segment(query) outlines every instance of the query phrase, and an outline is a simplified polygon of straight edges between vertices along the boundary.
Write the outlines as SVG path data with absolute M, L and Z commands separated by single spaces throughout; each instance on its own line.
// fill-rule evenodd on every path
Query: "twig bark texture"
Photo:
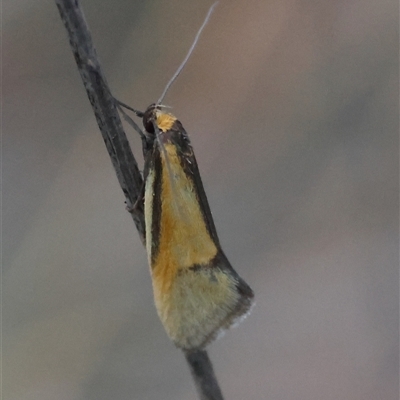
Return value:
M 127 206 L 131 207 L 136 201 L 139 196 L 143 181 L 137 164 L 122 126 L 120 118 L 96 53 L 88 26 L 78 0 L 55 0 L 67 32 L 71 47 L 84 85 L 98 124 L 121 187 L 126 199 Z M 132 214 L 143 244 L 145 239 L 145 226 L 143 209 L 139 209 Z

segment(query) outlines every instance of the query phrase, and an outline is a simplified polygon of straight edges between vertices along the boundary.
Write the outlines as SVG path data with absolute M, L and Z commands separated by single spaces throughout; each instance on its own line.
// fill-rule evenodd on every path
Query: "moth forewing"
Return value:
M 152 105 L 144 112 L 143 122 L 150 142 L 145 153 L 146 162 L 145 173 L 145 198 L 146 244 L 151 271 L 156 308 L 168 335 L 178 347 L 188 350 L 202 348 L 215 338 L 221 331 L 228 328 L 249 312 L 254 294 L 251 289 L 238 275 L 222 252 L 191 144 L 187 134 L 182 125 L 174 116 L 162 112 L 158 106 Z

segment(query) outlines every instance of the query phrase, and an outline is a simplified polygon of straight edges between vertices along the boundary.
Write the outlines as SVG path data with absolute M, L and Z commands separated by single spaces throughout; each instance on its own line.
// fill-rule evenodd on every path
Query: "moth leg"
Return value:
M 138 197 L 134 204 L 130 206 L 128 205 L 127 204 L 126 209 L 129 213 L 134 214 L 143 208 L 144 203 L 145 187 L 145 181 L 143 181 Z
M 117 108 L 122 115 L 126 122 L 139 134 L 142 139 L 145 138 L 145 134 L 143 132 L 139 127 L 133 120 L 124 110 L 124 108 L 129 110 L 133 112 L 139 117 L 143 117 L 143 112 L 138 111 L 134 109 L 122 102 L 115 98 L 114 99 Z

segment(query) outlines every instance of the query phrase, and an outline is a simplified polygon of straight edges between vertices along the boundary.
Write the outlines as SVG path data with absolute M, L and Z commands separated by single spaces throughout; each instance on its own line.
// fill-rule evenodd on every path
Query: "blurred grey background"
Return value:
M 191 136 L 223 248 L 236 269 L 256 291 L 257 306 L 245 322 L 209 347 L 209 353 L 227 400 L 355 400 L 398 399 L 398 101 L 398 2 L 393 0 L 306 1 L 294 0 L 221 0 L 187 66 L 165 99 Z M 155 312 L 145 252 L 129 214 L 75 65 L 55 4 L 50 0 L 38 2 L 11 0 L 3 2 L 3 391 L 5 400 L 198 399 L 184 357 L 169 341 Z M 85 0 L 83 5 L 106 76 L 116 97 L 142 110 L 157 98 L 186 53 L 211 3 L 198 0 L 128 1 Z M 140 141 L 134 131 L 126 129 L 141 163 Z

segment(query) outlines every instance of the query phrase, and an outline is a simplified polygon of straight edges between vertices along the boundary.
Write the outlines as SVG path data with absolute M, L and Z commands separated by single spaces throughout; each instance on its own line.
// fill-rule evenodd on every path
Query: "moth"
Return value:
M 176 346 L 186 351 L 202 349 L 227 329 L 239 321 L 250 312 L 253 302 L 254 294 L 252 290 L 233 268 L 222 250 L 202 182 L 194 152 L 189 137 L 182 124 L 175 116 L 164 111 L 161 101 L 169 87 L 181 71 L 211 13 L 211 8 L 188 55 L 164 91 L 159 101 L 151 105 L 143 112 L 133 110 L 142 120 L 145 131 L 142 135 L 144 160 L 144 204 L 146 235 L 146 247 L 151 274 L 156 309 L 167 334 Z

